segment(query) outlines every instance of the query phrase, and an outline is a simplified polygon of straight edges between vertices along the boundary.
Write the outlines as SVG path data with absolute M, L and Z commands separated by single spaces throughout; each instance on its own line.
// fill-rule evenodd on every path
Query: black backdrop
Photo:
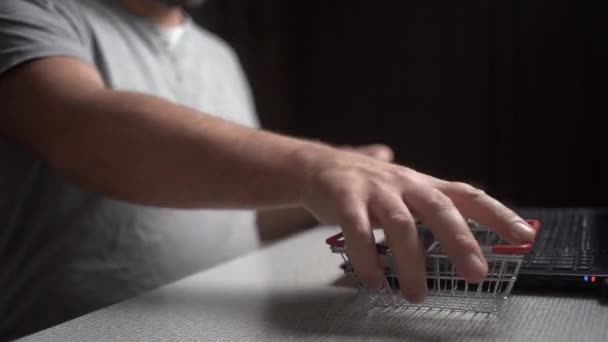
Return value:
M 480 0 L 450 1 L 359 1 L 208 0 L 206 5 L 192 13 L 200 23 L 226 40 L 236 49 L 251 83 L 262 124 L 270 130 L 342 144 L 386 143 L 395 149 L 397 161 L 437 176 L 478 183 L 503 201 L 520 205 L 574 206 L 606 205 L 605 125 L 599 122 L 606 111 L 606 70 L 607 16 L 601 1 L 551 0 L 484 1 Z

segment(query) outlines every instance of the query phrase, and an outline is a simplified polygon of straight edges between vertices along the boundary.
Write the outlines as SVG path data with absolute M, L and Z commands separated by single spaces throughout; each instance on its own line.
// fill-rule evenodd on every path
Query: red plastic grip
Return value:
M 344 233 L 340 232 L 326 239 L 326 244 L 327 244 L 334 247 L 344 247 L 344 243 L 343 234 Z
M 499 254 L 524 254 L 530 251 L 533 247 L 533 243 L 525 243 L 527 244 L 513 245 L 496 245 L 492 246 L 492 253 Z M 537 233 L 540 228 L 540 221 L 528 219 L 527 222 Z
M 343 232 L 340 232 L 326 239 L 326 243 L 331 246 L 334 247 L 344 247 L 345 245 L 343 234 Z M 388 247 L 377 243 L 376 246 L 378 252 L 381 253 L 385 253 L 388 249 Z

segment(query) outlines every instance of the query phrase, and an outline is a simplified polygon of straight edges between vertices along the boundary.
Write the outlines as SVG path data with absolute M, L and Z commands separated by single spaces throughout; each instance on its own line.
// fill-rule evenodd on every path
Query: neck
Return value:
M 177 26 L 183 23 L 184 19 L 184 14 L 180 6 L 170 6 L 162 3 L 156 0 L 119 0 L 122 6 L 134 14 L 148 19 L 161 26 L 168 27 Z

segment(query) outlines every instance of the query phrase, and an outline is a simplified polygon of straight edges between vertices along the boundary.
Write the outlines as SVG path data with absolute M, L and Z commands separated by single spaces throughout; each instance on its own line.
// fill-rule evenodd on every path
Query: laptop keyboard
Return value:
M 534 250 L 525 257 L 522 267 L 533 269 L 576 271 L 585 271 L 593 269 L 594 257 L 592 242 L 594 239 L 594 233 L 585 215 L 585 211 L 581 209 L 562 209 L 558 210 L 547 209 L 521 213 L 526 217 L 536 219 L 541 222 L 541 228 L 535 242 Z

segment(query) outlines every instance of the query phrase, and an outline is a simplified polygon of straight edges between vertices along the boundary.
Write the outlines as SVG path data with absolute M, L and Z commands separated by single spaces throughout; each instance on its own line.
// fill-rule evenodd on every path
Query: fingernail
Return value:
M 425 291 L 421 293 L 403 293 L 404 297 L 409 303 L 418 304 L 424 302 L 427 296 L 427 291 Z
M 515 226 L 515 228 L 512 233 L 517 238 L 522 241 L 529 241 L 533 240 L 535 236 L 535 232 L 532 227 L 531 227 L 527 224 L 522 222 L 518 222 Z
M 471 277 L 479 280 L 485 276 L 487 272 L 487 264 L 482 261 L 478 255 L 474 254 L 470 254 L 468 257 L 469 268 Z

